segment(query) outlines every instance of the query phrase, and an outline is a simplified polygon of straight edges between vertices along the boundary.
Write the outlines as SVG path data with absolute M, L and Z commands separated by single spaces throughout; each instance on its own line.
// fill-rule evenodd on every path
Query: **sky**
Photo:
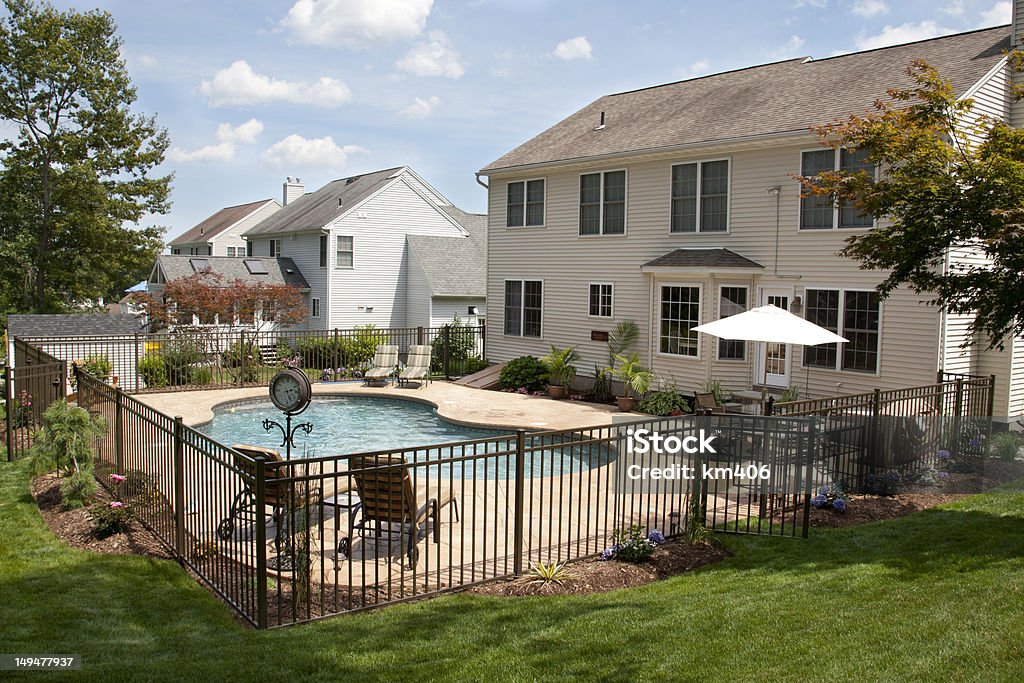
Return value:
M 164 226 L 169 240 L 223 207 L 269 198 L 280 199 L 285 176 L 299 176 L 309 192 L 334 179 L 406 164 L 459 207 L 474 212 L 486 211 L 486 190 L 475 182 L 474 172 L 600 96 L 800 56 L 824 57 L 1009 23 L 1012 3 L 993 0 L 809 0 L 696 2 L 641 0 L 257 0 L 218 2 L 213 0 L 56 2 L 56 7 L 110 11 L 117 23 L 130 76 L 139 93 L 135 111 L 155 115 L 173 142 L 160 171 L 175 173 L 169 214 L 146 217 L 141 224 Z

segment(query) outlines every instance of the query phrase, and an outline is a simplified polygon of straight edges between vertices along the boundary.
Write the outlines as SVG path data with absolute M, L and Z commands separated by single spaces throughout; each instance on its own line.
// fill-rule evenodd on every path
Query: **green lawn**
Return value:
M 295 627 L 259 633 L 236 624 L 225 607 L 170 562 L 131 557 L 98 556 L 69 549 L 47 531 L 29 495 L 24 464 L 0 465 L 0 651 L 8 653 L 76 653 L 85 661 L 79 677 L 98 680 L 314 681 L 382 679 L 521 680 L 578 678 L 582 680 L 688 679 L 745 680 L 1023 680 L 1024 664 L 1024 488 L 1007 489 L 893 522 L 837 531 L 816 531 L 807 541 L 729 537 L 724 540 L 736 557 L 720 565 L 645 587 L 586 597 L 506 599 L 456 595 Z

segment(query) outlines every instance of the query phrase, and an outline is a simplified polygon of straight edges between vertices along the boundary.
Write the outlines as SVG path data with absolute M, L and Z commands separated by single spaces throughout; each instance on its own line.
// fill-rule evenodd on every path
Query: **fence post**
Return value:
M 261 522 L 266 500 L 265 458 L 261 456 L 255 456 L 255 500 L 258 522 L 255 526 L 255 543 L 257 610 L 257 628 L 265 630 L 268 626 L 268 596 L 267 591 L 266 524 Z
M 246 344 L 246 333 L 244 329 L 240 331 L 239 347 L 238 348 L 240 355 L 240 364 L 238 380 L 239 387 L 246 385 L 246 358 L 249 354 L 249 349 Z M 231 358 L 231 343 L 229 338 L 228 343 L 228 357 Z M 254 336 L 253 346 L 255 349 L 257 340 Z
M 486 349 L 486 327 L 485 323 L 481 323 L 479 327 L 480 331 L 481 347 L 481 359 L 485 361 L 487 360 Z
M 880 427 L 881 403 L 881 392 L 879 388 L 875 388 L 873 392 L 871 414 L 871 422 L 868 433 L 868 443 L 871 450 L 869 458 L 870 465 L 869 469 L 871 473 L 875 473 L 881 447 L 881 439 L 882 431 Z M 857 474 L 863 475 L 863 470 Z
M 817 436 L 818 428 L 816 419 L 812 417 L 810 420 L 810 425 L 808 439 L 808 448 L 804 492 L 802 535 L 803 539 L 809 537 L 809 526 L 811 502 L 811 498 L 815 484 L 813 480 L 813 467 L 817 446 Z
M 450 379 L 449 357 L 450 349 L 451 332 L 449 324 L 446 324 L 443 329 L 443 369 L 446 379 Z
M 953 427 L 952 431 L 953 437 L 951 447 L 952 455 L 955 459 L 960 453 L 961 427 L 962 427 L 961 416 L 963 408 L 963 378 L 959 376 L 955 380 L 955 391 L 954 404 Z
M 515 475 L 515 495 L 514 504 L 515 508 L 514 527 L 514 573 L 518 576 L 523 574 L 523 559 L 524 517 L 525 511 L 524 507 L 525 487 L 525 430 L 517 430 L 515 452 L 516 456 Z
M 417 329 L 417 345 L 425 345 L 425 331 L 423 326 L 419 326 Z
M 185 555 L 184 472 L 184 440 L 183 420 L 182 416 L 175 416 L 174 421 L 173 455 L 174 501 L 175 533 L 175 553 L 179 562 L 183 564 Z
M 118 387 L 115 392 L 114 428 L 115 432 L 114 436 L 115 454 L 115 471 L 120 474 L 124 474 L 124 456 L 123 433 L 123 392 Z
M 994 417 L 995 387 L 996 379 L 996 375 L 993 374 L 989 376 L 988 398 L 987 407 L 987 417 Z
M 138 393 L 140 388 L 139 383 L 140 383 L 139 362 L 139 334 L 135 332 L 133 342 L 133 357 L 134 359 L 132 369 L 132 373 L 134 377 L 134 382 L 135 392 Z
M 339 367 L 348 367 L 348 358 L 339 358 L 340 349 L 339 340 L 339 330 L 334 327 L 333 334 L 333 341 L 331 347 L 332 364 L 331 366 L 333 370 Z
M 14 459 L 13 446 L 13 419 L 14 415 L 13 394 L 13 374 L 12 369 L 9 364 L 5 364 L 4 370 L 5 418 L 6 428 L 5 426 L 6 438 L 7 459 L 10 463 Z

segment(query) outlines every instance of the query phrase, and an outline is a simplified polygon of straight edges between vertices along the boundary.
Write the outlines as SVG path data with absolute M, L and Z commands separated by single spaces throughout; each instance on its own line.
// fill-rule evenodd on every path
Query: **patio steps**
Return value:
M 455 381 L 454 384 L 475 388 L 486 389 L 497 386 L 501 371 L 507 363 L 503 362 L 488 367 L 471 375 L 465 376 Z

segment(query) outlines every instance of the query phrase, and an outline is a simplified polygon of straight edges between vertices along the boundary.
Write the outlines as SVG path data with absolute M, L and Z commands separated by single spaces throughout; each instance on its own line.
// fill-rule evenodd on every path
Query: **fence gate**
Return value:
M 67 362 L 62 361 L 4 368 L 5 428 L 7 459 L 10 461 L 27 456 L 35 431 L 42 426 L 42 415 L 51 404 L 66 396 Z

